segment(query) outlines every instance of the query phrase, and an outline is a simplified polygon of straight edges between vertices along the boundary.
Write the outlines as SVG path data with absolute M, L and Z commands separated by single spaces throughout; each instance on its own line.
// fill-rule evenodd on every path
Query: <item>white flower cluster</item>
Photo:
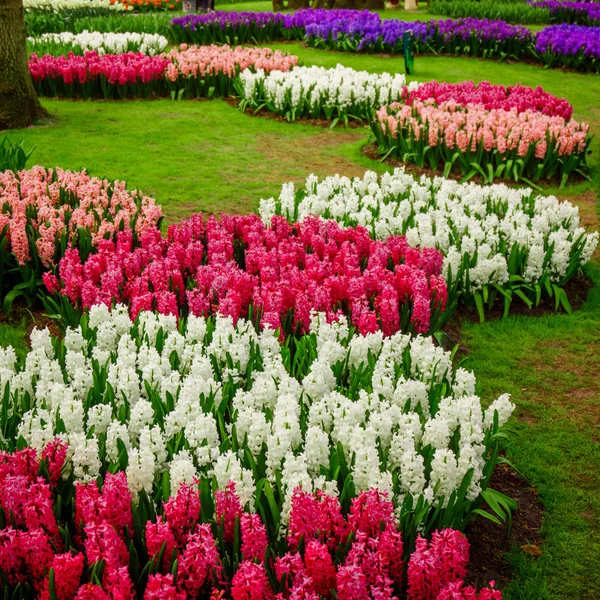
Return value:
M 36 47 L 40 47 L 51 52 L 53 46 L 62 51 L 74 50 L 78 49 L 80 52 L 96 51 L 100 54 L 117 54 L 132 51 L 152 56 L 161 53 L 168 45 L 168 41 L 165 37 L 158 34 L 136 33 L 132 32 L 122 33 L 113 33 L 91 32 L 86 30 L 76 35 L 70 32 L 54 33 L 47 33 L 35 38 L 27 38 L 32 50 L 37 52 Z
M 422 248 L 437 248 L 444 254 L 444 275 L 469 287 L 471 293 L 486 284 L 505 284 L 511 275 L 519 275 L 528 283 L 537 283 L 546 272 L 552 282 L 559 282 L 576 261 L 580 267 L 589 261 L 598 243 L 598 232 L 587 234 L 581 226 L 577 207 L 566 201 L 559 202 L 555 196 L 536 196 L 530 188 L 514 189 L 502 184 L 481 186 L 473 183 L 460 183 L 440 177 L 416 179 L 401 168 L 378 177 L 374 172 L 366 172 L 364 178 L 351 179 L 337 175 L 320 180 L 313 174 L 307 178 L 305 190 L 297 194 L 293 183 L 284 184 L 279 197 L 261 201 L 259 211 L 265 223 L 275 214 L 281 214 L 292 220 L 302 220 L 309 215 L 317 215 L 338 221 L 347 226 L 361 225 L 369 229 L 374 238 L 383 239 L 391 235 L 404 235 L 411 246 Z
M 110 311 L 104 306 L 95 306 L 90 311 L 88 328 L 67 329 L 63 352 L 55 354 L 48 331 L 34 331 L 24 366 L 18 367 L 13 348 L 0 349 L 0 390 L 8 384 L 15 413 L 21 405 L 18 397 L 29 393 L 31 409 L 21 415 L 17 435 L 39 451 L 57 435 L 69 443 L 69 458 L 76 479 L 93 480 L 102 468 L 119 462 L 126 451 L 128 480 L 132 494 L 152 490 L 163 473 L 169 471 L 172 491 L 199 476 L 215 478 L 219 488 L 233 480 L 243 503 L 251 501 L 257 485 L 253 471 L 263 464 L 262 476 L 279 486 L 285 520 L 294 488 L 339 492 L 339 482 L 330 462 L 332 455 L 341 451 L 357 491 L 376 486 L 389 492 L 399 504 L 405 496 L 424 497 L 432 506 L 445 502 L 471 468 L 474 474 L 467 492 L 469 500 L 478 497 L 496 412 L 501 427 L 515 408 L 505 394 L 483 412 L 471 373 L 461 368 L 453 372 L 450 354 L 435 346 L 431 339 L 398 334 L 385 338 L 380 334 L 352 335 L 344 318 L 334 324 L 315 314 L 312 318 L 309 354 L 315 358 L 300 378 L 290 376 L 289 355 L 271 329 L 257 333 L 249 321 L 240 320 L 235 327 L 230 318 L 205 319 L 192 317 L 179 329 L 175 318 L 144 311 L 133 325 L 123 305 Z
M 96 13 L 103 12 L 120 12 L 132 9 L 131 8 L 119 2 L 111 3 L 110 0 L 95 0 L 92 2 L 89 0 L 23 0 L 25 12 L 50 12 L 58 14 L 63 12 L 74 11 L 89 10 Z
M 406 83 L 405 75 L 384 73 L 376 74 L 360 71 L 338 64 L 335 68 L 329 69 L 315 66 L 309 67 L 297 67 L 287 72 L 273 71 L 267 75 L 262 69 L 255 72 L 247 70 L 241 72 L 240 76 L 243 87 L 245 100 L 256 103 L 266 102 L 275 107 L 276 112 L 300 109 L 300 112 L 313 112 L 321 108 L 337 108 L 349 114 L 362 117 L 367 116 L 370 109 L 376 109 L 401 99 Z M 407 88 L 412 89 L 418 84 L 412 83 Z

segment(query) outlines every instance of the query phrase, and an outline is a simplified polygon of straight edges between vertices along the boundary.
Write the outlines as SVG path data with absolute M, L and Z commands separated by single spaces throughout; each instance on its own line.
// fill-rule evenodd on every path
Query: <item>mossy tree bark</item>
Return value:
M 23 0 L 0 0 L 0 129 L 19 128 L 28 126 L 47 114 L 40 104 L 36 94 L 28 67 Z

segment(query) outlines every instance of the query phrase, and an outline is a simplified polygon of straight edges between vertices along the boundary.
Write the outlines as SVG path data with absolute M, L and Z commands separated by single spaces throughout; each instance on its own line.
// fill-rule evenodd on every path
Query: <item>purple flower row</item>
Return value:
M 536 51 L 541 61 L 551 66 L 574 68 L 579 70 L 600 72 L 600 27 L 588 27 L 577 25 L 562 24 L 550 26 L 539 32 L 536 38 Z
M 535 1 L 529 0 L 530 4 L 537 8 L 547 8 L 550 14 L 551 22 L 564 23 L 574 23 L 588 25 L 600 24 L 600 4 L 595 2 L 575 1 L 549 0 Z
M 206 14 L 192 14 L 172 19 L 172 41 L 204 44 L 266 42 L 281 39 L 306 40 L 315 47 L 358 52 L 402 52 L 404 32 L 411 31 L 415 41 L 415 51 L 419 53 L 428 51 L 495 58 L 537 58 L 547 65 L 574 68 L 585 71 L 598 71 L 597 63 L 600 58 L 600 27 L 582 27 L 575 25 L 554 25 L 534 34 L 526 27 L 497 20 L 466 18 L 424 22 L 408 22 L 397 20 L 382 20 L 378 14 L 367 11 L 345 10 L 304 9 L 292 14 L 220 11 Z M 572 6 L 590 5 L 590 15 L 598 3 L 571 2 Z M 561 4 L 556 0 L 545 0 L 544 4 Z

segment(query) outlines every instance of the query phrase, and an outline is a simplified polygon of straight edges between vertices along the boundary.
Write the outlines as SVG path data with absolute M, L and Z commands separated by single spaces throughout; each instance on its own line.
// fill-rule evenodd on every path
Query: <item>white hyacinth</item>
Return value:
M 191 317 L 178 328 L 175 318 L 145 312 L 134 325 L 121 305 L 109 312 L 103 305 L 91 308 L 85 336 L 80 328 L 66 330 L 66 352 L 55 352 L 47 330 L 32 332 L 32 349 L 22 365 L 10 349 L 0 351 L 0 376 L 15 404 L 11 409 L 18 421 L 18 435 L 40 452 L 57 434 L 69 444 L 70 467 L 77 480 L 91 481 L 104 469 L 125 464 L 130 488 L 135 498 L 143 490 L 151 494 L 168 472 L 172 494 L 183 484 L 207 477 L 222 489 L 232 480 L 243 504 L 253 510 L 258 479 L 266 478 L 272 488 L 278 487 L 286 520 L 294 488 L 340 490 L 331 460 L 345 464 L 357 492 L 376 486 L 400 504 L 407 495 L 415 500 L 422 496 L 433 505 L 445 504 L 470 470 L 473 474 L 467 495 L 470 500 L 478 497 L 495 419 L 502 426 L 515 408 L 507 395 L 501 396 L 484 412 L 475 390 L 475 377 L 463 368 L 453 369 L 451 356 L 428 338 L 397 334 L 385 338 L 379 333 L 354 336 L 345 318 L 329 324 L 324 315 L 312 315 L 308 365 L 296 376 L 289 371 L 289 348 L 268 328 L 258 334 L 250 322 L 241 319 L 234 325 L 230 317 Z M 94 343 L 106 352 L 107 363 L 92 362 Z M 21 415 L 19 397 L 27 391 L 31 396 L 30 409 Z
M 545 273 L 552 282 L 560 282 L 573 264 L 572 252 L 576 243 L 581 252 L 575 266 L 582 266 L 588 263 L 598 244 L 598 232 L 587 233 L 581 225 L 577 206 L 552 196 L 538 196 L 529 188 L 514 189 L 503 184 L 481 186 L 473 183 L 461 183 L 443 178 L 414 177 L 401 168 L 380 176 L 368 171 L 363 178 L 350 178 L 337 175 L 320 180 L 314 174 L 307 178 L 305 188 L 298 194 L 293 183 L 284 184 L 279 197 L 260 201 L 259 213 L 264 222 L 269 223 L 272 215 L 279 214 L 289 219 L 301 221 L 312 214 L 335 220 L 347 226 L 365 226 L 375 239 L 384 239 L 391 235 L 405 235 L 409 245 L 420 248 L 436 248 L 444 255 L 443 272 L 445 278 L 460 279 L 461 286 L 468 285 L 471 292 L 479 290 L 486 284 L 506 285 L 511 275 L 519 275 L 528 283 L 538 283 Z M 510 272 L 509 265 L 513 248 L 525 258 L 519 272 Z
M 41 47 L 53 54 L 52 47 L 56 46 L 58 50 L 69 49 L 74 51 L 78 50 L 82 53 L 89 51 L 96 51 L 99 55 L 125 53 L 130 51 L 152 56 L 160 53 L 168 47 L 168 40 L 164 36 L 157 34 L 128 32 L 122 33 L 116 33 L 90 32 L 85 30 L 77 35 L 71 32 L 47 33 L 37 37 L 29 37 L 28 41 L 33 52 L 37 52 L 37 47 Z
M 120 2 L 113 3 L 109 0 L 95 0 L 91 3 L 90 0 L 23 0 L 25 12 L 50 12 L 58 14 L 64 12 L 82 10 L 87 10 L 95 14 L 100 14 L 103 12 L 122 12 L 132 10 L 132 8 Z
M 262 70 L 254 72 L 248 69 L 241 72 L 240 76 L 243 89 L 243 99 L 249 101 L 251 105 L 267 102 L 274 107 L 275 111 L 281 114 L 290 109 L 300 109 L 298 115 L 322 108 L 335 109 L 357 117 L 366 118 L 370 111 L 400 100 L 407 85 L 405 75 L 388 73 L 374 74 L 364 71 L 359 71 L 339 64 L 334 68 L 328 69 L 316 66 L 308 67 L 296 67 L 288 72 L 274 71 L 267 74 Z M 408 85 L 409 90 L 414 89 L 418 84 L 413 82 Z

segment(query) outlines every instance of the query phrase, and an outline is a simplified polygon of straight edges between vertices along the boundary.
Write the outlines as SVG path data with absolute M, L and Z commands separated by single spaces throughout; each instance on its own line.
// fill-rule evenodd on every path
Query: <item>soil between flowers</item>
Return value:
M 499 464 L 495 469 L 490 484 L 490 488 L 502 492 L 517 502 L 517 508 L 512 515 L 512 526 L 506 521 L 499 525 L 482 517 L 477 518 L 467 529 L 466 534 L 470 544 L 470 563 L 466 583 L 480 587 L 493 579 L 500 589 L 511 580 L 512 571 L 505 555 L 514 546 L 525 547 L 528 554 L 536 556 L 538 549 L 543 553 L 542 540 L 540 532 L 543 521 L 542 506 L 537 493 L 528 483 L 507 464 Z

